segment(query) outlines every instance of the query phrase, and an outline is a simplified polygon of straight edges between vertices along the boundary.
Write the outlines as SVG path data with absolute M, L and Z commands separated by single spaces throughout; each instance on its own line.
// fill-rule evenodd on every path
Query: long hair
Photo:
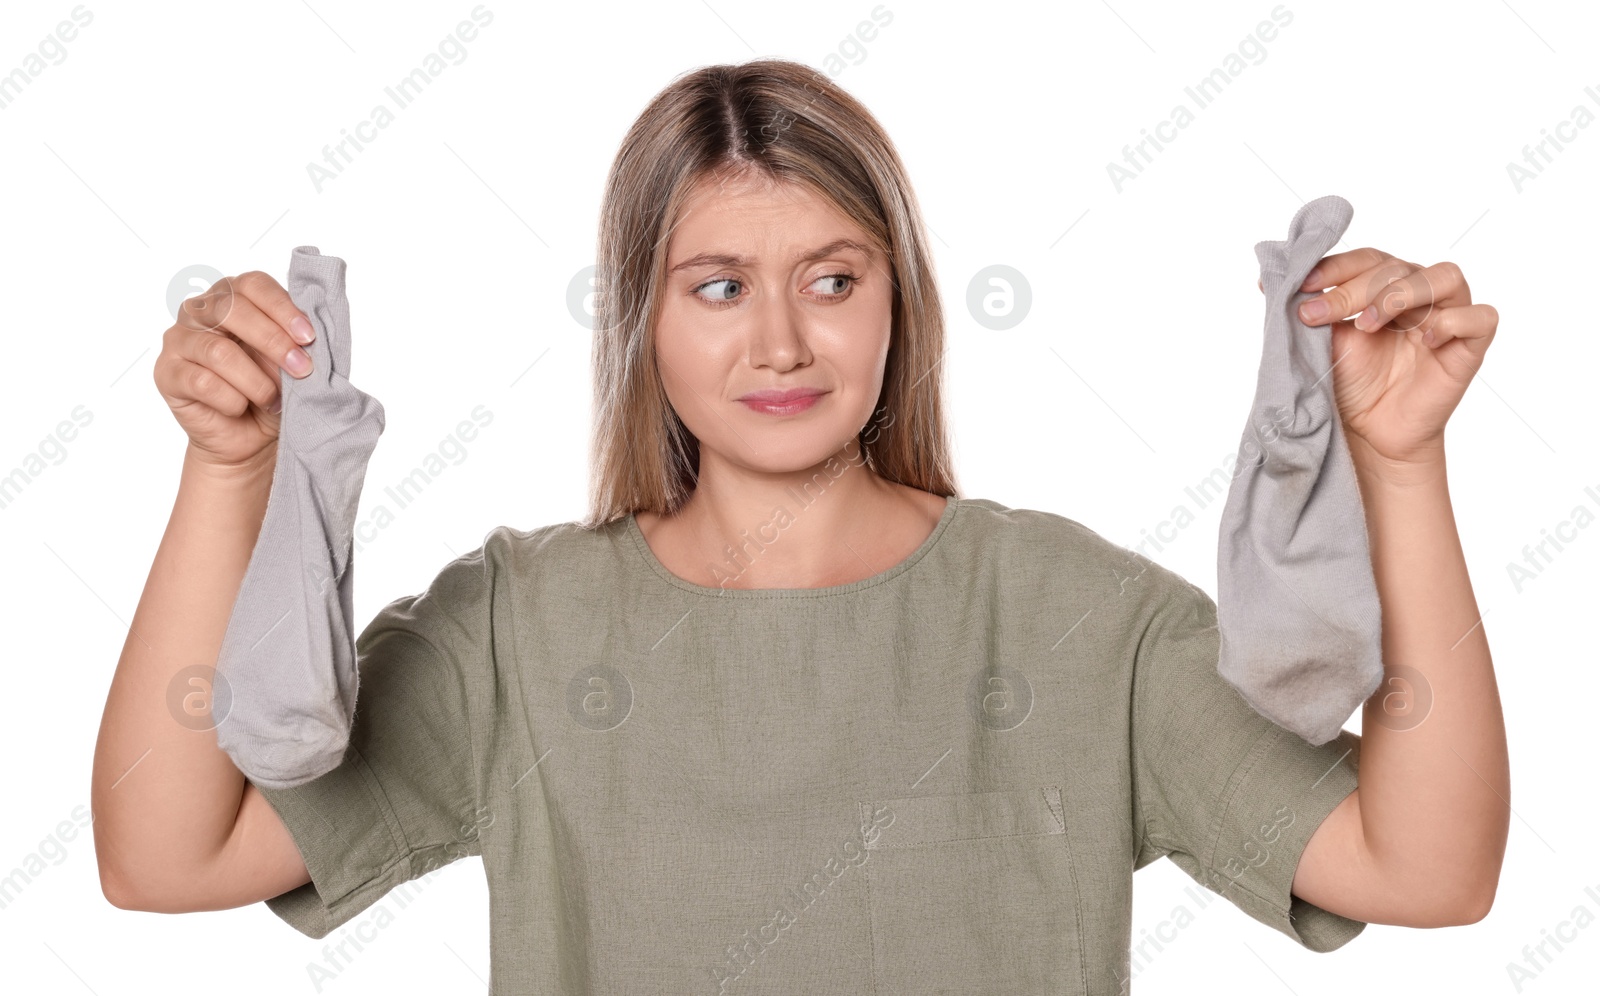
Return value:
M 627 131 L 607 177 L 597 240 L 595 330 L 593 342 L 594 412 L 588 516 L 580 525 L 593 529 L 642 509 L 670 516 L 690 497 L 696 485 L 700 444 L 670 406 L 655 360 L 653 333 L 666 274 L 667 241 L 691 190 L 702 178 L 721 179 L 748 172 L 808 187 L 852 219 L 888 258 L 894 291 L 891 336 L 882 390 L 873 415 L 858 434 L 865 466 L 887 480 L 941 495 L 956 494 L 943 412 L 944 323 L 924 225 L 903 164 L 886 133 L 865 107 L 818 70 L 787 60 L 755 60 L 741 64 L 708 66 L 679 76 L 653 99 Z

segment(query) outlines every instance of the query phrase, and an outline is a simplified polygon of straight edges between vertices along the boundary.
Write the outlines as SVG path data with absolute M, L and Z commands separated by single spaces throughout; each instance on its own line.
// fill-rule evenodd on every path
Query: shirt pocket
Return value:
M 880 992 L 1044 992 L 1086 995 L 1078 894 L 1060 788 L 1054 785 L 1015 790 L 923 796 L 859 803 L 873 949 L 874 982 Z

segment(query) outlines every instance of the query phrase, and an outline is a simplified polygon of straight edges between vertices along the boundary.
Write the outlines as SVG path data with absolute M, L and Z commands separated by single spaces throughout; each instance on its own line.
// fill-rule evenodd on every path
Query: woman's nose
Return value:
M 748 313 L 751 323 L 748 334 L 750 342 L 749 351 L 752 365 L 786 369 L 804 361 L 807 354 L 804 335 L 804 321 L 795 304 L 778 297 L 769 295 L 758 301 Z

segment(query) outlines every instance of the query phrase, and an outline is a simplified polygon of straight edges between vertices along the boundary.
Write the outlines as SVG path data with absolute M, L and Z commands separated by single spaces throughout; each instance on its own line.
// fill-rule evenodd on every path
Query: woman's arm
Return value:
M 1301 856 L 1292 892 L 1330 911 L 1364 921 L 1426 927 L 1474 923 L 1488 914 L 1496 889 L 1509 829 L 1510 795 L 1506 733 L 1485 631 L 1470 583 L 1446 485 L 1444 426 L 1478 370 L 1498 327 L 1498 312 L 1490 305 L 1474 302 L 1461 268 L 1446 261 L 1425 268 L 1370 247 L 1325 257 L 1300 289 L 1326 292 L 1301 304 L 1300 317 L 1310 325 L 1331 323 L 1334 391 L 1362 495 L 1382 613 L 1383 684 L 1364 707 L 1358 788 L 1320 825 Z
M 1424 927 L 1466 924 L 1483 919 L 1492 904 L 1507 840 L 1510 790 L 1506 734 L 1489 648 L 1467 571 L 1448 492 L 1442 445 L 1432 461 L 1387 467 L 1355 437 L 1351 446 L 1367 517 L 1373 565 L 1383 610 L 1384 682 L 1364 707 L 1358 789 L 1325 820 L 1302 853 L 1292 892 L 1317 906 L 1362 921 Z
M 165 331 L 153 372 L 154 384 L 188 438 L 175 505 L 153 563 L 109 690 L 93 761 L 91 807 L 102 892 L 117 907 L 163 912 L 221 908 L 274 896 L 310 880 L 286 828 L 218 745 L 211 710 L 214 665 L 263 522 L 275 474 L 282 370 L 302 378 L 311 372 L 311 357 L 298 345 L 314 342 L 315 329 L 282 285 L 262 271 L 223 278 L 180 305 L 174 324 Z
M 183 686 L 207 701 L 189 699 L 193 712 L 173 714 L 171 687 L 175 676 L 194 664 L 213 666 L 263 518 L 274 470 L 276 446 L 268 446 L 252 466 L 224 474 L 187 452 L 174 509 L 154 560 L 109 690 L 94 756 L 91 793 L 95 847 L 103 893 L 115 907 L 156 912 L 182 912 L 233 907 L 277 895 L 310 880 L 294 842 L 271 806 L 246 781 L 202 718 L 209 705 L 209 684 Z M 199 730 L 180 721 L 199 713 Z

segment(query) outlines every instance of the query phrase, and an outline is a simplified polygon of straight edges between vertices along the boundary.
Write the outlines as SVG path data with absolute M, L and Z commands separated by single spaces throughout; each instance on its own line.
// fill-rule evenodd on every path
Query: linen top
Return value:
M 861 581 L 815 589 L 740 589 L 703 585 L 671 574 L 650 549 L 632 515 L 591 530 L 570 522 L 528 530 L 499 526 L 474 550 L 446 564 L 424 592 L 390 601 L 358 636 L 359 694 L 350 744 L 339 767 L 295 789 L 261 789 L 294 837 L 312 881 L 265 903 L 304 935 L 321 939 L 408 882 L 460 857 L 481 856 L 489 888 L 492 993 L 713 993 L 718 994 L 949 992 L 1108 994 L 1129 992 L 1133 872 L 1163 856 L 1250 916 L 1316 952 L 1342 947 L 1366 926 L 1290 895 L 1303 847 L 1328 813 L 1356 787 L 1360 737 L 1349 731 L 1316 747 L 1256 713 L 1219 674 L 1215 602 L 1181 576 L 1061 515 L 951 496 L 934 530 L 906 560 Z M 792 513 L 746 530 L 746 563 L 781 538 Z

